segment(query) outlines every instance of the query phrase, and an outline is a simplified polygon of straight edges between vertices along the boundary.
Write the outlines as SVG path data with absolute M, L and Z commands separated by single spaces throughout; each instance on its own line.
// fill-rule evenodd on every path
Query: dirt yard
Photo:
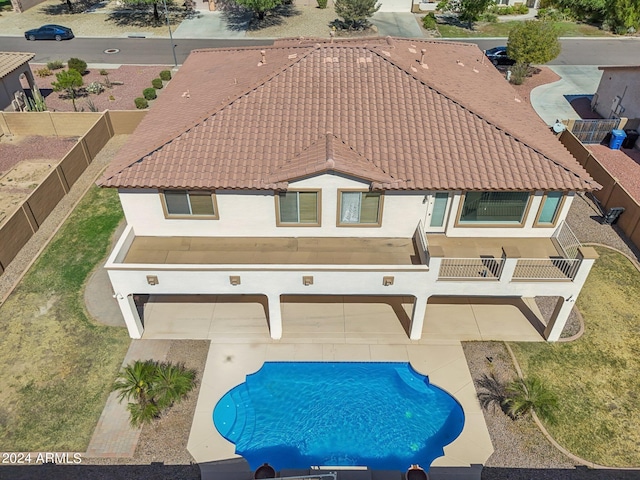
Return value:
M 58 163 L 77 141 L 77 137 L 56 138 L 37 136 L 0 136 L 0 225 L 6 220 Z

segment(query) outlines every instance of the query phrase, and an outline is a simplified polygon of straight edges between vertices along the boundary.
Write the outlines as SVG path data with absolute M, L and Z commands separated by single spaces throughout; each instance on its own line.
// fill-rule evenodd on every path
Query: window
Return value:
M 195 192 L 183 190 L 163 191 L 165 214 L 168 217 L 200 217 L 210 219 L 218 219 L 217 208 L 215 202 L 215 196 L 210 192 Z
M 430 227 L 442 227 L 444 223 L 445 213 L 446 213 L 449 196 L 448 192 L 437 192 L 434 197 L 433 202 L 432 213 L 430 223 Z
M 555 225 L 564 197 L 563 192 L 548 192 L 543 198 L 541 206 L 535 226 L 551 226 Z
M 467 192 L 464 197 L 463 203 L 459 216 L 458 224 L 463 226 L 470 225 L 494 224 L 501 225 L 522 225 L 529 202 L 530 194 L 527 192 Z
M 382 197 L 381 193 L 373 192 L 349 191 L 339 191 L 339 219 L 338 226 L 351 226 L 355 225 L 370 226 L 380 226 L 381 222 L 381 217 Z
M 287 192 L 281 192 L 276 196 L 277 206 L 277 225 L 283 225 L 308 226 L 320 226 L 319 199 L 320 191 L 289 191 Z

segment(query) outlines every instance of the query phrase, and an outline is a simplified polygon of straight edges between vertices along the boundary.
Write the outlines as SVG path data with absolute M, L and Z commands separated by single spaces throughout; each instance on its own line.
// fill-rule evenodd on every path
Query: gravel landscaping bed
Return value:
M 97 111 L 112 110 L 135 110 L 134 98 L 143 96 L 143 90 L 152 86 L 152 80 L 159 77 L 159 73 L 163 70 L 171 70 L 172 66 L 163 66 L 159 65 L 147 66 L 124 65 L 114 69 L 104 69 L 109 74 L 105 76 L 100 74 L 101 69 L 91 68 L 82 76 L 85 88 L 94 81 L 106 85 L 108 76 L 111 87 L 105 87 L 103 92 L 94 94 L 82 91 L 75 101 L 78 110 L 90 111 L 90 103 L 96 106 Z M 49 111 L 73 111 L 73 105 L 71 100 L 65 92 L 54 92 L 51 84 L 56 81 L 55 73 L 62 70 L 53 71 L 51 76 L 40 77 L 36 74 L 37 70 L 47 65 L 33 64 L 32 68 L 37 84 L 45 98 L 45 102 Z M 163 89 L 155 91 L 158 96 L 162 95 Z M 148 104 L 153 105 L 153 99 Z M 66 62 L 66 58 L 61 60 Z

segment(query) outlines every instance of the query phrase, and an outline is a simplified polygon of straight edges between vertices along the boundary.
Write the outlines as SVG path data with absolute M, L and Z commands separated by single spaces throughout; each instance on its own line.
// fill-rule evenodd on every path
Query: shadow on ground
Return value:
M 70 2 L 64 0 L 59 3 L 51 4 L 43 6 L 40 10 L 43 13 L 54 16 L 59 15 L 78 14 L 90 10 L 92 10 L 105 4 L 104 0 L 70 0 Z M 69 2 L 72 10 L 69 9 Z
M 115 9 L 107 15 L 107 21 L 111 22 L 120 27 L 136 27 L 140 28 L 152 26 L 157 27 L 166 25 L 166 18 L 161 3 L 159 6 L 159 18 L 157 21 L 154 17 L 152 4 L 142 4 L 140 5 L 124 5 Z M 195 11 L 186 9 L 184 6 L 179 7 L 175 5 L 168 5 L 169 19 L 170 25 L 175 26 L 179 25 L 183 20 L 199 14 Z
M 579 466 L 574 469 L 551 469 L 511 468 L 484 467 L 481 476 L 482 480 L 529 480 L 533 479 L 540 480 L 635 480 L 640 479 L 640 471 L 613 469 L 590 469 L 583 466 Z
M 249 10 L 239 5 L 232 1 L 218 2 L 219 9 L 223 11 L 224 18 L 227 23 L 229 29 L 233 31 L 258 31 L 269 27 L 282 25 L 285 19 L 302 14 L 293 3 L 282 3 L 269 13 L 261 20 Z

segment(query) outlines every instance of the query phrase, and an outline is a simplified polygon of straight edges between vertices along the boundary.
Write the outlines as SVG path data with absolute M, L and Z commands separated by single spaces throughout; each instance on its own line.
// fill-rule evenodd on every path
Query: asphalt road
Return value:
M 172 43 L 169 38 L 75 38 L 71 40 L 58 42 L 52 41 L 39 41 L 31 42 L 22 37 L 0 37 L 0 51 L 11 51 L 32 52 L 36 53 L 33 63 L 43 63 L 62 58 L 78 57 L 89 63 L 120 64 L 173 65 Z M 187 40 L 183 39 L 174 39 L 176 57 L 179 64 L 183 63 L 192 49 L 223 47 L 261 45 L 270 45 L 274 42 L 269 40 L 243 39 L 234 40 L 200 39 Z M 104 53 L 110 49 L 117 49 L 117 53 Z
M 0 51 L 27 51 L 37 53 L 34 62 L 41 63 L 57 59 L 75 56 L 81 58 L 89 63 L 125 64 L 173 64 L 172 45 L 168 38 L 77 38 L 64 42 L 47 41 L 29 42 L 21 37 L 0 37 Z M 559 57 L 548 63 L 552 65 L 640 65 L 640 38 L 582 38 L 578 39 L 561 39 L 562 51 Z M 210 39 L 173 39 L 178 63 L 182 63 L 192 49 L 205 48 L 258 45 L 269 45 L 273 42 L 269 40 L 245 39 L 214 40 Z M 477 43 L 482 50 L 506 43 L 506 39 L 480 40 L 461 40 Z M 117 49 L 118 53 L 106 54 L 106 49 Z

